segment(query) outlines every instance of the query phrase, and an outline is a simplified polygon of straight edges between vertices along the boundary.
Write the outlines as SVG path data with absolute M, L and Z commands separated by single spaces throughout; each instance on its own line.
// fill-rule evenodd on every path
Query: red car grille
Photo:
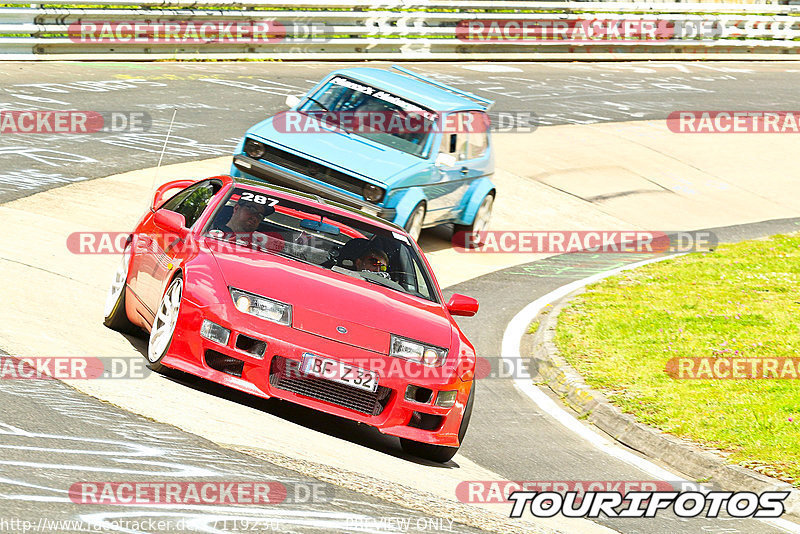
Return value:
M 301 373 L 299 369 L 300 362 L 284 358 L 276 355 L 272 360 L 270 368 L 270 385 L 275 388 L 292 392 L 304 396 L 338 405 L 364 414 L 376 416 L 382 413 L 390 398 L 392 390 L 383 386 L 379 386 L 376 392 L 365 391 L 344 384 L 321 378 L 314 377 Z

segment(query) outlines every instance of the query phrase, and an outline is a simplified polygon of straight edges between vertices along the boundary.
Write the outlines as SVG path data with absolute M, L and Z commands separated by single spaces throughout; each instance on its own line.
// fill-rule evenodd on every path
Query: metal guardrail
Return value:
M 800 5 L 648 2 L 549 2 L 506 0 L 433 0 L 426 2 L 352 0 L 250 0 L 226 2 L 219 0 L 92 0 L 91 7 L 76 7 L 75 0 L 53 0 L 37 5 L 8 2 L 0 11 L 0 59 L 108 59 L 112 53 L 115 59 L 263 59 L 488 60 L 639 59 L 709 58 L 800 59 Z M 269 37 L 224 38 L 225 26 L 251 28 L 256 22 L 269 25 Z M 202 27 L 224 28 L 221 34 L 196 33 L 194 39 L 179 39 L 185 29 Z M 620 38 L 619 30 L 627 27 L 630 31 Z M 647 33 L 645 29 L 659 28 L 657 34 Z M 591 34 L 592 28 L 606 28 Z

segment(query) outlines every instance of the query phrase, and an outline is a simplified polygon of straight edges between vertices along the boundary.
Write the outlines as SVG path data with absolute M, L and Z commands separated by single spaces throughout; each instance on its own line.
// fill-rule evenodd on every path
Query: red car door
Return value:
M 137 276 L 135 290 L 137 295 L 146 308 L 148 322 L 151 323 L 166 286 L 179 262 L 177 255 L 184 248 L 188 234 L 208 206 L 210 201 L 223 185 L 220 180 L 204 180 L 189 187 L 180 192 L 144 220 L 140 228 L 138 261 L 136 265 Z M 183 228 L 175 228 L 175 216 L 165 216 L 164 211 L 183 215 Z
M 131 262 L 131 275 L 128 283 L 138 301 L 136 306 L 138 313 L 144 317 L 148 323 L 152 323 L 153 317 L 153 305 L 148 298 L 155 290 L 155 257 L 152 251 L 153 241 L 152 236 L 156 231 L 154 221 L 154 213 L 150 212 L 141 223 L 134 240 L 134 252 Z

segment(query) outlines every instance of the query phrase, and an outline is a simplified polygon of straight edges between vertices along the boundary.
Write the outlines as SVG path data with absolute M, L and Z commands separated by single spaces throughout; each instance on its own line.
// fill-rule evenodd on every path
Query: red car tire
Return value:
M 438 463 L 446 463 L 454 457 L 460 447 L 455 447 L 436 445 L 400 438 L 401 446 L 404 451 L 409 454 Z M 467 431 L 471 417 L 474 401 L 475 382 L 473 381 L 458 433 L 459 443 L 462 443 Z

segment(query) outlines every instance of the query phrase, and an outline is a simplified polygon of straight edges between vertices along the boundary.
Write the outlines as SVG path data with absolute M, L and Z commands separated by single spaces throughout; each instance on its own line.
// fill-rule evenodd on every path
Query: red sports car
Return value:
M 220 175 L 202 181 L 173 181 L 157 189 L 151 209 L 141 219 L 128 242 L 106 302 L 105 325 L 121 331 L 143 329 L 149 332 L 148 357 L 152 369 L 175 368 L 260 397 L 275 397 L 374 426 L 382 432 L 399 437 L 405 452 L 442 463 L 453 457 L 467 430 L 474 398 L 475 350 L 451 316 L 473 316 L 479 309 L 476 299 L 454 294 L 447 304 L 421 250 L 403 229 L 365 213 L 283 189 Z M 165 201 L 167 191 L 181 189 Z

